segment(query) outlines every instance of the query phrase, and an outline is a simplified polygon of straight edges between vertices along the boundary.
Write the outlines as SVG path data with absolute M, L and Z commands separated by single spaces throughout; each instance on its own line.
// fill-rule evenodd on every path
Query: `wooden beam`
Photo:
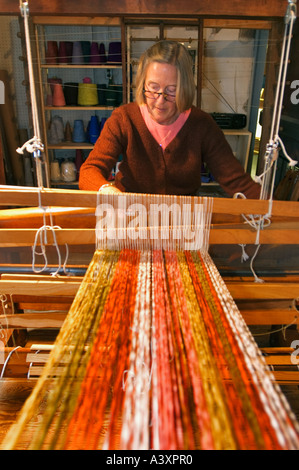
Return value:
M 80 281 L 67 281 L 62 277 L 49 280 L 0 280 L 0 294 L 23 295 L 49 296 L 53 295 L 66 296 L 75 296 L 81 283 Z M 254 300 L 259 299 L 297 299 L 299 290 L 299 282 L 282 282 L 284 281 L 257 283 L 253 281 L 249 282 L 237 281 L 228 281 L 226 284 L 229 291 L 235 300 L 246 299 Z
M 52 224 L 59 226 L 61 225 L 65 228 L 69 227 L 86 228 L 95 227 L 95 209 L 89 208 L 81 209 L 74 207 L 53 207 L 46 211 L 46 215 L 41 207 L 21 207 L 21 208 L 7 209 L 0 210 L 0 228 L 7 228 L 11 227 L 18 228 L 39 228 L 45 223 L 51 223 L 50 216 L 51 214 Z
M 68 25 L 93 26 L 121 26 L 121 17 L 108 17 L 96 16 L 98 17 L 92 16 L 88 17 L 84 16 L 68 16 L 67 21 Z M 66 23 L 65 16 L 52 16 L 46 15 L 48 16 L 34 16 L 32 19 L 33 24 L 42 25 L 65 25 Z
M 49 281 L 57 279 L 63 281 L 64 283 L 67 282 L 77 282 L 81 283 L 83 279 L 83 276 L 64 276 L 60 278 L 53 278 L 53 276 L 45 274 L 27 274 L 9 273 L 5 273 L 1 275 L 1 280 L 22 281 L 22 280 L 29 281 Z
M 54 229 L 55 235 L 58 245 L 64 244 L 73 245 L 90 245 L 95 244 L 95 229 Z M 25 246 L 33 246 L 37 232 L 37 229 L 0 229 L 0 243 L 2 247 Z M 53 245 L 53 234 L 51 231 L 47 231 L 47 241 L 46 245 Z M 39 239 L 37 245 L 39 247 Z
M 273 22 L 268 20 L 252 19 L 225 19 L 211 18 L 213 19 L 207 18 L 209 19 L 204 19 L 204 28 L 214 28 L 237 29 L 256 29 L 269 30 L 273 27 Z
M 277 308 L 271 309 L 250 309 L 244 310 L 240 307 L 240 311 L 247 325 L 284 325 L 295 324 L 299 325 L 299 321 L 298 312 L 293 311 L 289 308 L 281 309 Z
M 50 281 L 32 281 L 28 280 L 16 281 L 12 281 L 0 280 L 0 294 L 22 295 L 26 295 L 49 296 L 75 296 L 80 286 L 80 282 L 70 282 L 59 280 L 55 280 L 58 278 L 54 278 Z
M 281 385 L 294 385 L 299 383 L 299 371 L 273 371 L 272 374 L 274 376 L 276 383 L 280 384 Z
M 268 365 L 275 366 L 293 366 L 290 355 L 271 355 L 265 357 L 265 360 Z M 299 378 L 299 370 L 298 372 L 298 380 Z
M 0 186 L 0 206 L 29 206 L 33 207 L 40 206 L 47 208 L 52 206 L 61 207 L 94 208 L 103 201 L 106 201 L 101 194 L 93 191 L 67 190 L 48 188 L 42 188 L 44 189 L 12 186 Z M 270 211 L 272 216 L 277 216 L 294 218 L 299 217 L 299 202 L 295 201 L 274 201 L 271 208 L 268 201 L 262 200 L 219 198 L 213 198 L 213 213 L 217 213 L 234 215 L 247 214 L 256 214 L 265 215 Z M 155 195 L 140 195 L 140 202 L 147 204 L 152 204 L 155 200 Z M 165 196 L 165 202 L 167 202 L 167 196 Z M 130 194 L 123 194 L 130 197 Z M 192 199 L 196 201 L 196 196 Z M 113 198 L 111 198 L 111 203 L 113 202 Z
M 100 16 L 164 16 L 162 17 L 192 16 L 233 17 L 262 17 L 266 18 L 281 17 L 285 15 L 287 3 L 280 0 L 265 0 L 261 1 L 255 0 L 248 2 L 244 0 L 232 0 L 228 3 L 227 0 L 219 0 L 216 2 L 209 0 L 202 1 L 186 0 L 162 0 L 152 2 L 136 0 L 103 0 L 100 2 L 97 0 L 91 0 L 84 2 L 77 0 L 68 0 L 51 2 L 44 0 L 29 0 L 29 12 L 31 16 L 39 15 L 43 16 L 47 15 L 52 16 L 89 16 L 93 17 Z M 20 14 L 19 1 L 0 0 L 0 12 L 3 14 L 16 15 Z
M 215 227 L 212 226 L 210 232 L 210 245 L 221 244 L 255 244 L 257 240 L 259 244 L 265 245 L 266 244 L 274 244 L 286 245 L 290 244 L 295 245 L 299 243 L 299 224 L 297 228 L 292 225 L 281 226 L 280 224 L 276 225 L 275 224 L 260 231 L 257 239 L 257 232 L 253 229 L 248 229 L 247 225 L 240 226 L 236 225 L 232 225 L 226 228 L 221 226 Z
M 13 328 L 21 329 L 24 328 L 33 328 L 37 329 L 52 328 L 58 329 L 62 326 L 66 316 L 66 312 L 58 312 L 54 313 L 50 312 L 40 312 L 38 313 L 28 313 L 5 315 L 0 315 L 0 325 L 2 329 Z
M 257 232 L 245 225 L 233 225 L 229 227 L 211 227 L 209 241 L 210 245 L 224 244 L 227 245 L 250 244 L 255 245 L 257 238 Z M 47 230 L 47 241 L 44 245 L 54 245 L 53 233 L 59 245 L 65 244 L 70 245 L 95 245 L 96 239 L 95 228 L 69 228 L 64 229 L 60 229 Z M 299 222 L 292 226 L 286 226 L 282 228 L 269 227 L 260 231 L 259 238 L 259 243 L 263 245 L 269 244 L 292 245 L 299 245 Z M 10 228 L 8 229 L 0 229 L 0 243 L 2 247 L 27 246 L 34 246 L 37 229 L 25 229 L 27 228 L 15 229 Z M 141 248 L 144 241 L 141 239 Z M 138 238 L 135 243 L 138 245 Z M 39 238 L 37 244 L 39 247 Z
M 232 296 L 235 300 L 244 299 L 256 300 L 257 299 L 295 299 L 298 297 L 299 287 L 299 282 L 268 282 L 260 283 L 254 282 L 230 281 L 226 283 L 227 287 Z

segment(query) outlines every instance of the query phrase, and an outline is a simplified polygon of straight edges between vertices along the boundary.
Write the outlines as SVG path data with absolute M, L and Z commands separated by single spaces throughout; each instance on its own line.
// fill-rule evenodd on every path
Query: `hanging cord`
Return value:
M 250 268 L 254 276 L 256 282 L 265 282 L 257 276 L 253 268 L 253 264 L 260 248 L 260 231 L 271 223 L 274 188 L 277 165 L 277 160 L 279 156 L 279 144 L 285 156 L 289 161 L 289 165 L 293 167 L 298 163 L 287 154 L 284 144 L 278 134 L 279 130 L 282 106 L 285 87 L 286 76 L 292 36 L 293 27 L 296 17 L 296 2 L 288 0 L 288 6 L 285 18 L 285 27 L 278 79 L 272 121 L 269 143 L 267 145 L 264 160 L 264 172 L 259 176 L 255 177 L 255 181 L 261 184 L 260 199 L 263 200 L 269 199 L 268 213 L 262 216 L 242 215 L 246 223 L 256 230 L 256 239 L 255 243 L 257 247 L 250 263 Z M 240 245 L 242 249 L 242 262 L 249 258 L 245 250 L 245 245 Z M 241 193 L 236 193 L 234 197 L 246 197 Z M 272 178 L 271 177 L 271 169 L 272 171 Z
M 259 216 L 250 215 L 252 214 L 247 215 L 241 214 L 246 224 L 250 225 L 250 227 L 256 230 L 256 238 L 255 242 L 256 248 L 255 252 L 252 257 L 250 263 L 250 268 L 256 282 L 262 283 L 264 280 L 258 277 L 253 267 L 253 264 L 256 257 L 261 246 L 259 242 L 260 240 L 260 230 L 271 224 L 270 215 L 272 211 L 272 201 L 269 201 L 269 208 L 268 213 L 262 216 L 258 215 Z M 245 250 L 246 245 L 240 244 L 242 251 L 241 262 L 248 261 L 249 257 Z M 240 197 L 246 199 L 245 195 L 242 193 L 235 193 L 233 197 L 236 198 Z
M 279 154 L 279 143 L 285 156 L 289 161 L 289 166 L 294 166 L 298 163 L 288 155 L 282 142 L 279 136 L 279 131 L 281 115 L 285 86 L 287 70 L 289 59 L 290 48 L 294 23 L 296 19 L 296 0 L 294 1 L 288 0 L 288 5 L 285 17 L 285 27 L 280 64 L 273 112 L 269 143 L 267 145 L 264 160 L 264 170 L 262 174 L 254 179 L 261 184 L 261 188 L 260 199 L 267 199 L 269 196 L 269 187 L 271 183 L 270 198 L 273 199 L 274 182 L 276 171 L 277 161 Z M 273 168 L 272 177 L 272 184 L 270 181 L 270 172 Z
M 22 147 L 17 149 L 18 153 L 23 154 L 24 150 L 25 149 L 34 156 L 36 165 L 37 184 L 39 189 L 38 195 L 39 199 L 39 206 L 43 211 L 43 218 L 44 224 L 36 233 L 33 249 L 32 260 L 32 268 L 34 273 L 41 273 L 47 268 L 48 264 L 46 250 L 45 246 L 47 242 L 47 232 L 51 231 L 53 238 L 53 245 L 55 246 L 58 258 L 58 269 L 51 275 L 57 276 L 61 268 L 61 256 L 56 237 L 55 231 L 61 229 L 61 227 L 53 225 L 52 215 L 50 211 L 50 225 L 46 225 L 46 208 L 43 207 L 41 203 L 41 190 L 44 186 L 43 181 L 43 155 L 44 147 L 42 143 L 40 130 L 34 77 L 30 39 L 28 19 L 29 10 L 28 6 L 28 2 L 20 2 L 20 7 L 21 13 L 24 18 L 24 25 L 28 64 L 28 68 L 32 114 L 34 137 L 26 142 Z M 41 255 L 44 259 L 44 267 L 39 270 L 35 266 L 35 259 L 36 255 Z M 63 270 L 66 275 L 66 264 L 68 257 L 68 246 L 66 243 L 66 257 L 63 266 Z M 38 239 L 40 242 L 41 252 L 37 251 Z M 46 165 L 45 168 L 47 172 Z
M 20 2 L 20 10 L 24 20 L 25 38 L 27 54 L 28 69 L 29 83 L 32 112 L 32 119 L 33 123 L 34 137 L 26 142 L 23 146 L 17 149 L 18 154 L 23 154 L 24 149 L 33 154 L 35 160 L 36 168 L 37 185 L 40 187 L 44 187 L 43 180 L 43 174 L 42 169 L 44 146 L 41 140 L 41 136 L 39 124 L 38 111 L 35 86 L 32 58 L 28 20 L 29 9 L 28 6 L 28 2 Z M 47 172 L 46 165 L 45 167 Z
M 43 210 L 43 226 L 38 229 L 36 233 L 35 238 L 34 244 L 32 248 L 32 266 L 33 272 L 38 274 L 44 271 L 48 266 L 48 262 L 45 245 L 47 244 L 47 232 L 51 231 L 53 238 L 53 246 L 55 246 L 58 258 L 58 265 L 57 270 L 50 275 L 57 276 L 62 267 L 65 275 L 67 275 L 66 268 L 67 261 L 69 252 L 67 243 L 65 244 L 66 250 L 66 255 L 65 260 L 62 266 L 61 255 L 58 243 L 56 237 L 56 230 L 60 230 L 62 228 L 57 225 L 53 225 L 53 221 L 52 212 L 49 213 L 50 221 L 50 225 L 46 225 L 46 210 L 48 209 L 42 206 L 41 197 L 41 188 L 38 192 L 39 204 L 39 208 Z M 36 255 L 43 256 L 44 260 L 44 266 L 40 269 L 35 268 L 35 261 Z M 41 251 L 39 252 L 37 251 L 38 239 L 39 241 Z

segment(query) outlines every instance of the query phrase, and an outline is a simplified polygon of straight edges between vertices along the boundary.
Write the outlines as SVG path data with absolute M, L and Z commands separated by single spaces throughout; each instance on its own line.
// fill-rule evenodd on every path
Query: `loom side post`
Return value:
M 44 146 L 41 139 L 41 135 L 38 115 L 38 111 L 35 86 L 34 77 L 30 39 L 29 26 L 28 22 L 29 10 L 28 2 L 20 2 L 20 8 L 21 14 L 24 19 L 24 26 L 28 65 L 29 84 L 32 109 L 32 116 L 34 137 L 26 142 L 22 147 L 17 149 L 18 154 L 23 154 L 24 149 L 33 154 L 36 167 L 37 185 L 41 188 L 48 185 L 47 165 L 45 165 L 44 156 Z M 45 169 L 46 177 L 46 184 L 44 184 L 43 169 Z

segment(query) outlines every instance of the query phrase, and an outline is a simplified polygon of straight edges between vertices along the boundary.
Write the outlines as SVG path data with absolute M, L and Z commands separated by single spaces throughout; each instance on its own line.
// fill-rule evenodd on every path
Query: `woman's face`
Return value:
M 149 112 L 151 116 L 157 123 L 165 125 L 173 123 L 177 118 L 179 113 L 178 112 L 174 98 L 176 93 L 177 81 L 177 71 L 176 66 L 165 63 L 153 62 L 148 65 L 145 80 L 144 89 L 153 92 L 162 92 L 173 96 L 166 99 L 162 94 L 156 99 L 145 97 Z

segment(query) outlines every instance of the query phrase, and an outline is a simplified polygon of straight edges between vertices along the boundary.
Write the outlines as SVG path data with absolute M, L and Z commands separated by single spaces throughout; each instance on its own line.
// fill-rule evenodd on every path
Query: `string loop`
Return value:
M 32 266 L 33 272 L 39 274 L 43 272 L 48 266 L 48 260 L 46 250 L 46 246 L 48 238 L 47 236 L 48 232 L 51 232 L 53 239 L 53 246 L 55 246 L 56 251 L 58 259 L 58 266 L 55 272 L 50 275 L 57 276 L 58 274 L 62 267 L 64 274 L 67 274 L 66 269 L 67 262 L 69 253 L 68 245 L 65 243 L 66 253 L 65 259 L 62 266 L 62 259 L 59 246 L 57 242 L 56 231 L 63 229 L 57 225 L 53 225 L 53 219 L 52 214 L 49 210 L 50 224 L 46 224 L 46 218 L 47 208 L 42 205 L 41 195 L 42 193 L 41 188 L 39 188 L 38 195 L 38 199 L 39 207 L 43 212 L 43 224 L 37 231 L 35 237 L 34 244 L 32 248 Z M 38 255 L 42 256 L 44 260 L 44 265 L 41 269 L 37 269 L 35 265 L 36 263 L 36 256 Z M 41 252 L 37 251 L 38 241 L 40 246 L 40 251 Z

